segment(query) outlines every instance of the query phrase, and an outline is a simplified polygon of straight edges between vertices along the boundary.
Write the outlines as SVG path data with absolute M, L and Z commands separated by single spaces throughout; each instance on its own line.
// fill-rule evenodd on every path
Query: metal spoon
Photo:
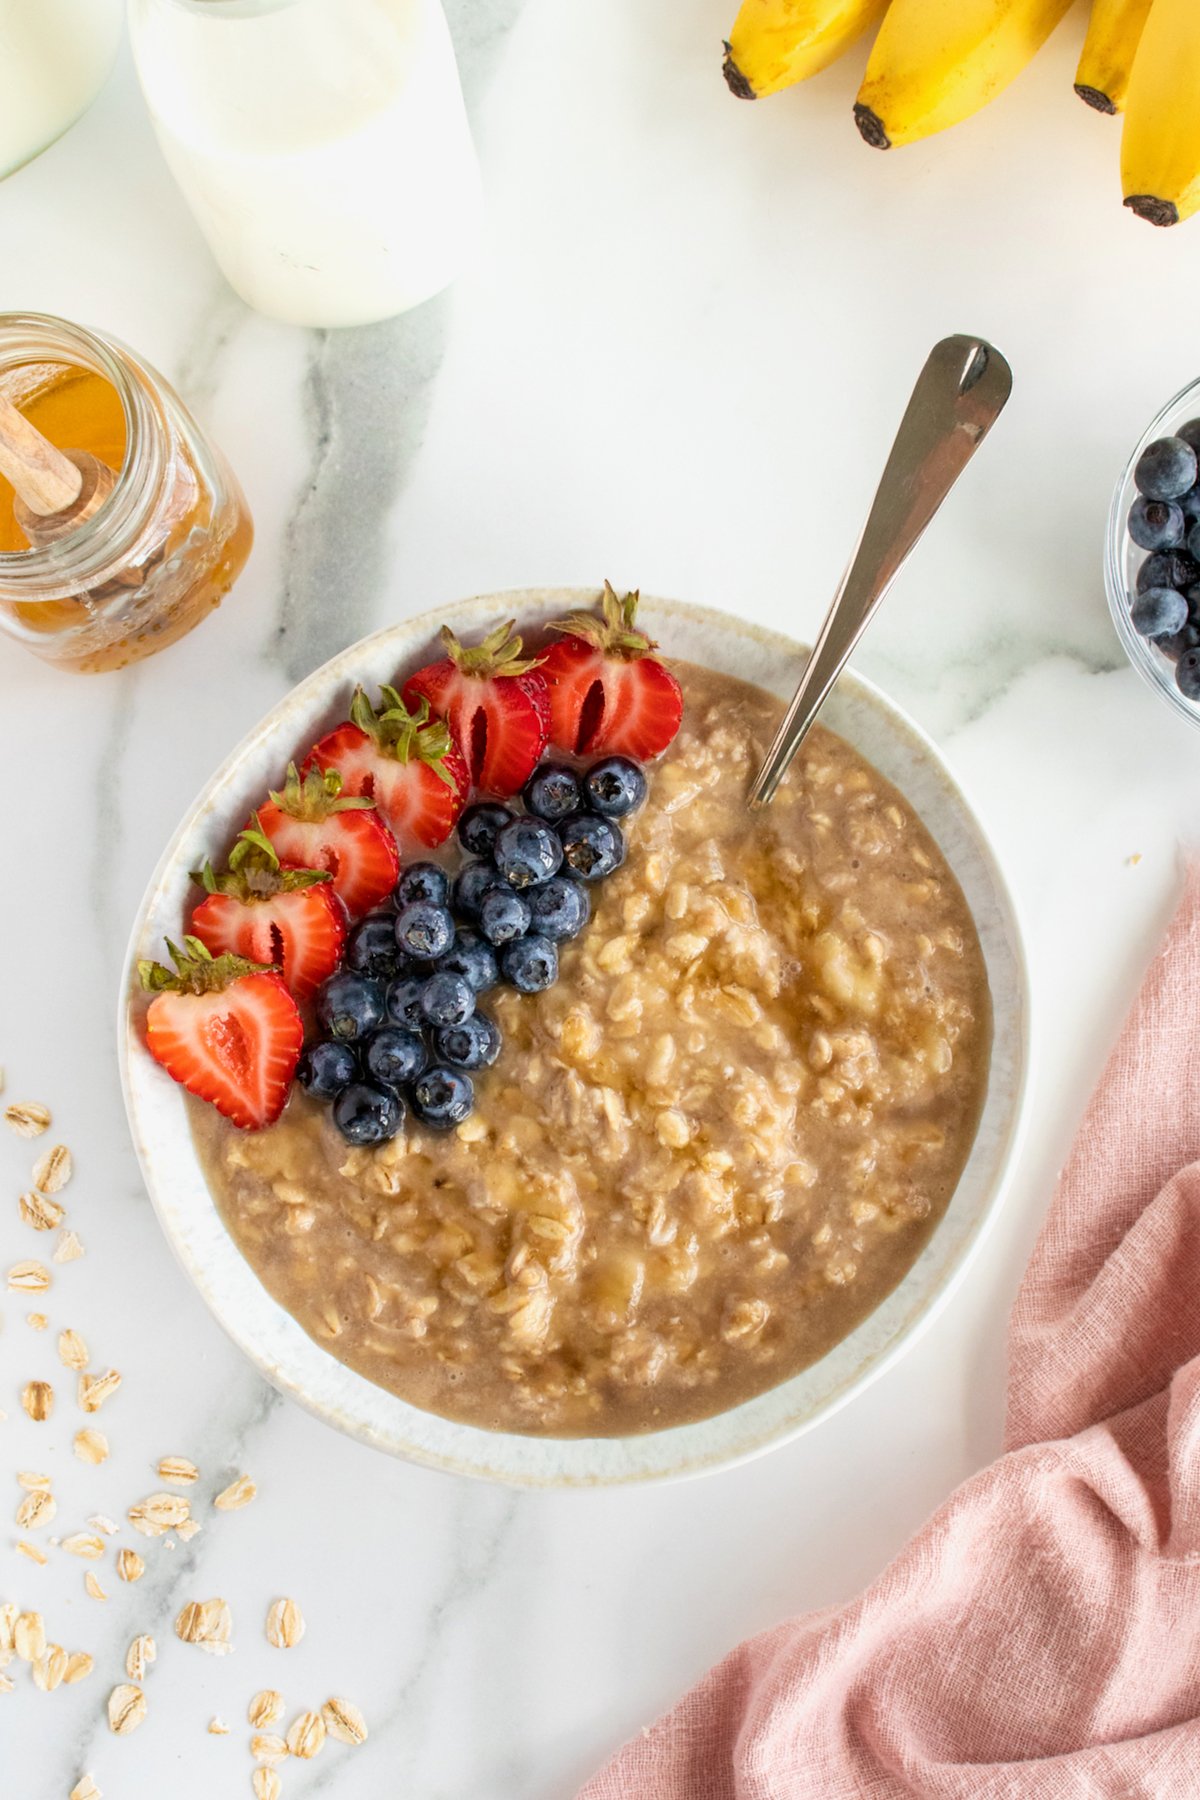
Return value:
M 934 515 L 1003 408 L 1011 392 L 1012 376 L 1008 363 L 995 348 L 980 338 L 957 334 L 935 345 L 918 379 L 895 440 L 857 549 L 832 603 L 778 733 L 750 790 L 749 805 L 766 807 L 865 628 Z

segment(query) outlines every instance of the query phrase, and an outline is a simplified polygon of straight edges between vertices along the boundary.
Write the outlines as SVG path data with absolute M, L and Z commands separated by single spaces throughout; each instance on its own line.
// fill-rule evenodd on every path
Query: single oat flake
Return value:
M 13 1629 L 13 1647 L 20 1659 L 30 1664 L 44 1651 L 46 1644 L 44 1621 L 41 1614 L 35 1611 L 18 1614 Z
M 116 1563 L 118 1577 L 123 1581 L 129 1583 L 135 1582 L 141 1578 L 145 1569 L 144 1559 L 134 1550 L 125 1547 L 118 1552 Z
M 326 1726 L 321 1714 L 313 1711 L 304 1711 L 293 1721 L 286 1735 L 287 1750 L 295 1757 L 306 1760 L 314 1758 L 322 1748 L 326 1738 Z
M 52 1116 L 49 1109 L 39 1103 L 29 1102 L 17 1102 L 9 1105 L 4 1112 L 4 1120 L 20 1137 L 31 1138 L 41 1135 L 50 1125 Z
M 102 1791 L 99 1787 L 90 1773 L 85 1773 L 71 1791 L 68 1800 L 102 1800 Z
M 19 1540 L 15 1546 L 16 1551 L 38 1565 L 45 1566 L 48 1561 L 46 1554 L 39 1548 L 27 1540 Z
M 53 1230 L 61 1224 L 64 1217 L 64 1209 L 58 1201 L 35 1190 L 21 1194 L 18 1203 L 20 1218 L 34 1230 L 43 1231 Z
M 259 1732 L 252 1738 L 250 1746 L 252 1756 L 258 1763 L 271 1765 L 289 1756 L 288 1746 L 283 1737 L 275 1733 Z
M 62 1548 L 71 1554 L 90 1560 L 97 1560 L 104 1555 L 104 1545 L 102 1537 L 94 1532 L 76 1532 L 63 1539 Z
M 69 1229 L 63 1229 L 60 1233 L 59 1239 L 53 1254 L 53 1262 L 61 1264 L 76 1260 L 83 1256 L 84 1250 L 82 1243 L 74 1231 Z
M 220 1598 L 186 1603 L 175 1619 L 175 1633 L 181 1640 L 216 1654 L 223 1654 L 232 1648 L 229 1641 L 232 1629 L 232 1616 L 227 1602 Z
M 116 1370 L 109 1369 L 102 1375 L 80 1374 L 78 1384 L 78 1402 L 84 1413 L 95 1413 L 121 1385 L 122 1377 Z
M 141 1534 L 149 1537 L 160 1536 L 184 1523 L 189 1518 L 189 1502 L 186 1497 L 163 1492 L 152 1495 L 130 1507 L 127 1514 L 128 1519 Z
M 121 1684 L 112 1690 L 107 1703 L 107 1715 L 110 1728 L 115 1735 L 127 1735 L 136 1729 L 146 1717 L 146 1703 L 145 1696 L 140 1687 L 132 1684 Z
M 161 1480 L 178 1485 L 190 1485 L 195 1483 L 199 1476 L 199 1471 L 195 1464 L 183 1457 L 162 1457 L 157 1465 L 156 1472 Z
M 86 1369 L 89 1358 L 87 1343 L 75 1329 L 66 1329 L 59 1334 L 57 1347 L 60 1360 L 64 1366 L 77 1372 L 81 1372 Z
M 49 1382 L 38 1380 L 27 1382 L 22 1390 L 21 1397 L 22 1406 L 29 1417 L 36 1422 L 44 1422 L 51 1416 L 54 1404 L 54 1390 Z
M 38 1293 L 47 1291 L 51 1284 L 51 1274 L 45 1265 L 35 1260 L 25 1260 L 14 1265 L 8 1270 L 7 1281 L 9 1291 Z
M 100 1601 L 106 1601 L 108 1596 L 94 1572 L 89 1570 L 86 1574 L 84 1582 L 85 1590 L 91 1598 Z
M 74 1439 L 74 1453 L 79 1460 L 94 1465 L 98 1465 L 108 1458 L 109 1450 L 108 1441 L 104 1433 L 92 1428 L 85 1428 L 76 1433 Z
M 98 1514 L 89 1517 L 87 1522 L 95 1530 L 107 1536 L 116 1535 L 119 1529 L 116 1523 L 106 1515 Z
M 155 1639 L 150 1634 L 141 1634 L 132 1640 L 126 1655 L 126 1672 L 132 1681 L 139 1684 L 144 1680 L 147 1667 L 155 1662 L 157 1653 Z
M 209 1734 L 214 1735 L 228 1735 L 230 1728 L 219 1716 L 214 1716 L 209 1722 L 207 1729 Z
M 213 1504 L 216 1509 L 224 1511 L 240 1509 L 249 1503 L 257 1496 L 257 1486 L 247 1474 L 241 1474 L 215 1497 Z
M 94 1668 L 94 1659 L 89 1653 L 80 1651 L 69 1654 L 63 1679 L 68 1686 L 88 1677 Z
M 367 1739 L 368 1731 L 365 1719 L 361 1711 L 352 1703 L 336 1695 L 327 1700 L 321 1711 L 328 1734 L 339 1741 L 352 1745 L 359 1745 Z
M 282 1717 L 285 1702 L 281 1693 L 272 1689 L 264 1689 L 255 1694 L 249 1704 L 247 1718 L 252 1727 L 261 1728 L 274 1724 Z
M 68 1661 L 67 1653 L 59 1644 L 48 1644 L 43 1652 L 32 1664 L 31 1671 L 34 1684 L 44 1692 L 53 1692 L 64 1679 Z
M 39 1312 L 32 1312 L 26 1315 L 26 1322 L 30 1329 L 37 1331 L 43 1331 L 48 1327 L 49 1321 L 47 1314 Z
M 52 1484 L 51 1477 L 47 1474 L 31 1471 L 18 1471 L 17 1480 L 20 1486 L 27 1491 L 44 1490 L 49 1490 Z
M 49 1524 L 56 1515 L 57 1508 L 56 1503 L 51 1493 L 45 1489 L 39 1488 L 27 1494 L 18 1507 L 15 1516 L 17 1525 L 24 1529 L 35 1529 Z
M 60 1143 L 44 1153 L 35 1164 L 32 1175 L 34 1187 L 45 1196 L 55 1195 L 70 1181 L 73 1171 L 73 1159 L 68 1148 Z
M 282 1785 L 278 1774 L 272 1767 L 260 1766 L 254 1770 L 252 1777 L 252 1786 L 255 1800 L 280 1800 L 282 1792 Z
M 266 1623 L 266 1633 L 269 1643 L 280 1648 L 290 1648 L 299 1643 L 303 1636 L 306 1628 L 301 1610 L 295 1601 L 287 1598 L 281 1598 L 273 1602 L 268 1612 Z

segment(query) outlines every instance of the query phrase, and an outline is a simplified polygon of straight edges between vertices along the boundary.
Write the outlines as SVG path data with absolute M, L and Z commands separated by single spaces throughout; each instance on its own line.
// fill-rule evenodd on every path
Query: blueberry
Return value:
M 492 946 L 471 930 L 460 929 L 450 950 L 438 961 L 436 968 L 463 976 L 477 995 L 495 986 L 499 978 L 497 960 Z
M 1200 482 L 1176 501 L 1183 513 L 1186 526 L 1193 524 L 1200 518 Z
M 424 1023 L 420 1005 L 421 994 L 424 984 L 423 978 L 412 976 L 404 976 L 390 984 L 386 991 L 386 1011 L 389 1022 L 412 1031 L 419 1031 Z
M 424 1022 L 436 1026 L 459 1025 L 473 1013 L 475 1002 L 474 990 L 463 976 L 444 970 L 430 975 L 421 987 L 419 1005 Z
M 1156 639 L 1156 646 L 1173 661 L 1177 661 L 1186 652 L 1200 646 L 1200 626 L 1189 622 L 1182 630 L 1169 636 Z
M 466 864 L 455 878 L 452 893 L 452 906 L 459 916 L 471 922 L 478 922 L 479 906 L 483 896 L 488 890 L 499 885 L 499 879 L 491 862 L 478 861 Z
M 1134 471 L 1134 481 L 1139 491 L 1149 499 L 1170 501 L 1179 498 L 1197 482 L 1197 454 L 1192 445 L 1179 437 L 1165 437 L 1151 443 L 1140 455 Z
M 438 907 L 444 907 L 449 899 L 450 879 L 446 871 L 438 865 L 428 861 L 420 861 L 412 864 L 402 872 L 394 891 L 394 897 L 398 909 L 419 901 L 427 901 Z
M 1188 528 L 1186 541 L 1187 553 L 1200 564 L 1200 522 L 1195 522 Z
M 531 892 L 529 900 L 533 931 L 555 943 L 577 936 L 590 916 L 590 902 L 587 890 L 581 883 L 571 877 L 559 875 Z
M 464 849 L 473 856 L 490 857 L 499 831 L 516 816 L 508 807 L 494 802 L 481 802 L 468 807 L 458 821 L 457 834 Z
M 365 1037 L 383 1021 L 385 1006 L 384 989 L 379 982 L 366 975 L 344 970 L 333 974 L 319 990 L 316 1002 L 317 1019 L 324 1033 L 335 1039 L 353 1041 Z
M 385 1025 L 376 1031 L 366 1043 L 363 1056 L 366 1072 L 377 1082 L 385 1086 L 396 1088 L 414 1080 L 428 1065 L 428 1053 L 423 1038 L 413 1030 L 393 1025 Z
M 1136 591 L 1140 594 L 1151 588 L 1172 587 L 1183 590 L 1200 580 L 1200 566 L 1188 555 L 1181 550 L 1159 552 L 1148 556 L 1138 570 L 1136 581 Z
M 506 980 L 521 993 L 539 992 L 553 985 L 558 973 L 557 945 L 538 934 L 531 934 L 503 946 L 499 957 L 501 972 Z
M 479 927 L 483 936 L 491 945 L 498 946 L 525 935 L 531 925 L 531 911 L 529 903 L 518 893 L 508 888 L 498 887 L 484 895 L 479 911 Z
M 355 1050 L 348 1042 L 322 1041 L 311 1045 L 304 1050 L 296 1069 L 296 1078 L 304 1089 L 316 1099 L 330 1100 L 359 1077 L 359 1063 Z
M 442 905 L 419 899 L 405 906 L 395 919 L 395 938 L 401 949 L 416 961 L 433 962 L 450 948 L 454 937 L 454 922 L 450 911 Z
M 1180 691 L 1189 700 L 1200 701 L 1200 647 L 1186 650 L 1180 657 L 1176 669 L 1176 681 Z
M 363 1082 L 357 1082 L 345 1088 L 333 1103 L 332 1114 L 334 1123 L 345 1140 L 355 1146 L 369 1146 L 387 1141 L 395 1137 L 404 1122 L 404 1107 L 399 1095 L 389 1088 Z
M 1200 418 L 1194 418 L 1177 428 L 1174 435 L 1192 447 L 1200 458 Z
M 382 911 L 368 915 L 352 928 L 347 938 L 344 961 L 347 968 L 385 981 L 393 979 L 407 970 L 408 960 L 395 941 L 395 913 Z
M 608 818 L 617 819 L 637 810 L 644 802 L 647 792 L 646 778 L 638 764 L 623 756 L 610 756 L 595 763 L 587 773 L 584 784 L 588 803 L 594 812 Z
M 1185 598 L 1188 602 L 1189 612 L 1189 618 L 1193 621 L 1200 622 L 1200 583 L 1189 586 L 1185 591 Z
M 1181 506 L 1175 502 L 1151 501 L 1140 496 L 1131 507 L 1127 523 L 1129 535 L 1137 546 L 1151 552 L 1173 549 L 1182 543 L 1187 526 Z
M 1152 588 L 1138 596 L 1131 609 L 1131 621 L 1135 629 L 1142 637 L 1155 638 L 1173 635 L 1184 628 L 1188 621 L 1188 604 L 1183 595 L 1173 588 Z
M 522 889 L 540 884 L 556 874 L 562 862 L 563 852 L 561 843 L 553 830 L 541 820 L 526 817 L 515 819 L 498 834 L 494 852 L 495 865 L 499 874 L 513 888 Z
M 575 770 L 564 764 L 546 762 L 537 767 L 525 785 L 522 797 L 528 812 L 546 821 L 554 823 L 580 809 L 583 804 L 581 781 Z
M 502 1044 L 501 1033 L 493 1021 L 485 1015 L 478 1012 L 459 1025 L 438 1029 L 434 1037 L 435 1051 L 441 1061 L 454 1067 L 474 1071 L 490 1066 L 497 1060 Z
M 412 1087 L 411 1102 L 414 1115 L 419 1122 L 433 1129 L 448 1130 L 462 1122 L 471 1112 L 474 1102 L 474 1088 L 469 1076 L 460 1070 L 444 1066 L 435 1066 L 428 1069 Z
M 608 875 L 624 861 L 625 849 L 622 833 L 615 822 L 594 814 L 577 814 L 559 827 L 565 862 L 573 873 L 584 881 L 596 880 Z

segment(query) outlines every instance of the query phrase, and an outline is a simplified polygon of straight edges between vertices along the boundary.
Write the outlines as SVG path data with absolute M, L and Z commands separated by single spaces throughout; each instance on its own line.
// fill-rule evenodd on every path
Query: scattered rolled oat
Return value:
M 268 1611 L 266 1623 L 266 1634 L 270 1644 L 280 1648 L 290 1648 L 299 1643 L 306 1629 L 304 1618 L 297 1603 L 287 1597 L 274 1601 Z
M 189 1602 L 181 1610 L 175 1619 L 175 1633 L 183 1642 L 193 1644 L 214 1654 L 223 1654 L 231 1649 L 230 1639 L 232 1627 L 231 1611 L 226 1601 L 219 1597 L 199 1602 Z
M 126 1671 L 131 1680 L 139 1684 L 144 1680 L 147 1667 L 155 1662 L 157 1653 L 155 1640 L 150 1634 L 141 1634 L 132 1640 L 126 1656 Z
M 68 1800 L 102 1800 L 102 1791 L 96 1783 L 93 1777 L 87 1772 L 71 1791 Z
M 64 1228 L 60 1233 L 59 1239 L 53 1254 L 54 1263 L 62 1264 L 81 1258 L 85 1252 L 83 1246 L 75 1231 Z
M 48 1381 L 35 1380 L 25 1384 L 21 1394 L 22 1406 L 29 1417 L 36 1422 L 43 1422 L 51 1416 L 54 1404 L 54 1389 Z
M 57 1228 L 64 1218 L 64 1209 L 58 1201 L 33 1190 L 20 1195 L 18 1204 L 21 1220 L 35 1230 L 45 1231 Z
M 253 1727 L 260 1728 L 276 1723 L 284 1712 L 284 1702 L 282 1694 L 272 1689 L 264 1689 L 255 1694 L 249 1704 L 247 1716 L 249 1722 Z
M 80 1374 L 78 1384 L 78 1401 L 82 1410 L 87 1413 L 95 1413 L 104 1403 L 121 1386 L 122 1376 L 114 1370 L 109 1369 L 102 1375 Z
M 86 1678 L 94 1669 L 94 1660 L 90 1653 L 80 1651 L 69 1654 L 63 1679 L 68 1686 Z
M 51 1493 L 46 1489 L 39 1487 L 26 1495 L 25 1499 L 19 1505 L 15 1516 L 17 1525 L 24 1529 L 36 1529 L 51 1522 L 57 1511 L 56 1503 Z
M 119 1551 L 116 1560 L 117 1573 L 121 1580 L 130 1583 L 139 1580 L 144 1573 L 145 1565 L 143 1558 L 134 1550 L 126 1548 Z
M 39 1103 L 27 1102 L 11 1103 L 5 1110 L 4 1117 L 6 1123 L 19 1135 L 26 1138 L 37 1137 L 49 1127 L 52 1117 L 49 1109 Z
M 106 1459 L 109 1453 L 108 1441 L 104 1433 L 92 1428 L 85 1428 L 76 1433 L 74 1439 L 74 1452 L 77 1458 L 92 1465 L 98 1465 Z
M 189 1502 L 185 1497 L 164 1492 L 152 1495 L 130 1507 L 127 1514 L 128 1519 L 141 1534 L 149 1537 L 160 1536 L 184 1523 L 189 1518 Z
M 8 1271 L 7 1284 L 10 1291 L 36 1292 L 45 1292 L 51 1285 L 51 1274 L 45 1265 L 35 1260 L 26 1260 L 13 1265 Z
M 73 1329 L 66 1329 L 59 1334 L 57 1347 L 60 1360 L 64 1366 L 77 1372 L 85 1371 L 89 1358 L 88 1347 L 81 1335 Z
M 27 1540 L 19 1540 L 15 1546 L 16 1551 L 38 1565 L 45 1566 L 48 1561 L 46 1554 Z
M 199 1471 L 195 1464 L 189 1460 L 181 1457 L 163 1457 L 157 1465 L 156 1472 L 161 1480 L 179 1485 L 191 1485 L 198 1479 Z
M 49 1320 L 46 1314 L 39 1312 L 32 1312 L 26 1315 L 26 1324 L 35 1331 L 44 1331 L 48 1326 Z
M 213 1504 L 217 1510 L 237 1510 L 248 1504 L 257 1496 L 257 1486 L 247 1474 L 241 1474 L 215 1497 Z
M 76 1532 L 63 1539 L 62 1548 L 71 1554 L 89 1560 L 97 1560 L 104 1555 L 104 1545 L 102 1537 L 94 1532 Z
M 45 1650 L 46 1642 L 44 1622 L 41 1614 L 35 1611 L 18 1614 L 13 1627 L 13 1647 L 20 1658 L 27 1663 L 31 1663 Z
M 257 1762 L 265 1764 L 273 1764 L 289 1756 L 288 1746 L 283 1737 L 275 1733 L 259 1732 L 252 1738 L 250 1747 L 252 1755 Z
M 322 1715 L 329 1735 L 345 1744 L 358 1745 L 366 1740 L 368 1731 L 365 1719 L 361 1711 L 352 1703 L 340 1697 L 335 1696 L 326 1701 L 322 1709 Z
M 70 1181 L 73 1171 L 73 1159 L 67 1147 L 60 1144 L 51 1148 L 40 1157 L 34 1167 L 32 1177 L 35 1188 L 44 1195 L 49 1196 L 56 1194 Z
M 202 1528 L 200 1522 L 189 1516 L 175 1528 L 176 1534 L 182 1541 L 189 1542 Z
M 85 1590 L 91 1598 L 100 1601 L 106 1601 L 108 1596 L 99 1581 L 94 1572 L 89 1570 L 85 1576 Z
M 87 1523 L 97 1531 L 107 1536 L 115 1535 L 119 1528 L 115 1522 L 106 1515 L 98 1514 L 89 1517 Z
M 43 1691 L 48 1692 L 54 1691 L 64 1678 L 68 1661 L 67 1652 L 58 1644 L 48 1644 L 40 1656 L 34 1660 L 31 1671 L 34 1684 Z
M 314 1758 L 322 1748 L 326 1738 L 326 1726 L 321 1714 L 313 1711 L 304 1711 L 293 1721 L 286 1735 L 286 1747 L 292 1755 L 305 1760 Z
M 107 1714 L 110 1728 L 115 1735 L 127 1735 L 137 1728 L 146 1716 L 146 1703 L 145 1696 L 140 1687 L 132 1684 L 121 1684 L 112 1690 L 107 1703 Z
M 207 1729 L 210 1735 L 228 1735 L 230 1727 L 218 1716 L 214 1716 L 209 1722 Z
M 19 1471 L 17 1475 L 17 1481 L 22 1488 L 30 1492 L 37 1490 L 49 1490 L 52 1484 L 50 1475 L 32 1471 Z
M 260 1766 L 253 1771 L 252 1784 L 255 1800 L 280 1800 L 282 1786 L 279 1775 L 272 1767 Z
M 14 1691 L 14 1684 L 11 1678 L 0 1669 L 0 1693 L 5 1693 Z

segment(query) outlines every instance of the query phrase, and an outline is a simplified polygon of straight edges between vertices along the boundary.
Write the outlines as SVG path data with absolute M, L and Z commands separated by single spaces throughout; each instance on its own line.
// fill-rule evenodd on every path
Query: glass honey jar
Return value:
M 246 562 L 253 541 L 252 522 L 237 479 L 173 389 L 150 365 L 118 341 L 49 315 L 0 313 L 0 393 L 52 447 L 96 461 L 116 477 L 98 509 L 48 540 L 33 543 L 23 527 L 21 501 L 0 472 L 0 631 L 64 669 L 93 673 L 125 667 L 180 639 L 220 603 Z

